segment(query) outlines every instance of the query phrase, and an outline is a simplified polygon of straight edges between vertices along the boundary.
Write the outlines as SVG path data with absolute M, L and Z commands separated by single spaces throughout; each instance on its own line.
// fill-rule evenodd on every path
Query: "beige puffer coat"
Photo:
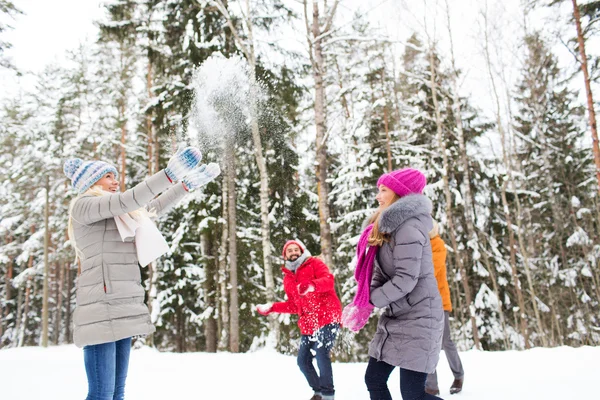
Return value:
M 145 291 L 142 284 L 135 243 L 132 237 L 123 242 L 117 229 L 114 216 L 121 215 L 144 207 L 155 212 L 159 215 L 170 208 L 187 193 L 180 182 L 173 185 L 162 170 L 133 188 L 122 193 L 101 196 L 83 195 L 73 205 L 71 214 L 74 238 L 81 260 L 81 274 L 77 282 L 76 297 L 77 306 L 74 312 L 74 342 L 79 347 L 116 341 L 130 336 L 152 334 L 156 330 L 151 322 L 148 308 L 144 302 Z

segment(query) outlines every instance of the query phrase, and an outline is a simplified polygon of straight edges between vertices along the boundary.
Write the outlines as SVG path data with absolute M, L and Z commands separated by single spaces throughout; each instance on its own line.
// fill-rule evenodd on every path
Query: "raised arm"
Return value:
M 277 302 L 273 303 L 272 308 L 271 306 L 270 312 L 287 314 L 297 314 L 298 312 L 298 308 L 294 301 L 290 298 L 288 296 L 288 300 L 284 302 Z
M 178 183 L 167 190 L 161 194 L 155 199 L 149 202 L 146 208 L 151 212 L 155 212 L 159 216 L 166 213 L 182 199 L 188 192 L 184 187 L 182 183 Z
M 123 193 L 113 194 L 107 194 L 103 196 L 85 196 L 81 198 L 74 204 L 72 212 L 72 218 L 82 224 L 91 224 L 98 221 L 130 212 L 146 206 L 154 197 L 173 185 L 171 181 L 167 176 L 164 170 L 162 170 L 139 184 Z

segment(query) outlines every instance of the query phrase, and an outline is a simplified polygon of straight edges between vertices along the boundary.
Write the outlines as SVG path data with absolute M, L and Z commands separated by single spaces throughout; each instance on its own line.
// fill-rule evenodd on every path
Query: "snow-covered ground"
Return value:
M 245 354 L 163 353 L 147 348 L 132 351 L 126 396 L 130 400 L 166 399 L 170 400 L 207 399 L 308 400 L 312 394 L 296 365 L 294 357 L 285 356 L 266 350 Z M 579 399 L 598 398 L 595 384 L 600 374 L 600 347 L 536 349 L 527 351 L 487 352 L 470 351 L 461 354 L 466 373 L 464 390 L 462 394 L 450 396 L 447 391 L 451 383 L 451 375 L 443 355 L 440 364 L 439 376 L 443 398 L 460 400 Z M 82 351 L 73 346 L 6 349 L 0 351 L 0 400 L 82 400 L 86 394 L 86 380 L 83 365 Z M 344 400 L 369 399 L 363 380 L 366 363 L 335 363 L 333 367 L 337 399 Z M 389 383 L 394 399 L 400 399 L 398 374 L 395 370 Z

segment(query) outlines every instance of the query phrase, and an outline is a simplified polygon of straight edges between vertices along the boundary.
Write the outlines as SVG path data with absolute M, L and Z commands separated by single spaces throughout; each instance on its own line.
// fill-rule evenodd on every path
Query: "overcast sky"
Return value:
M 13 0 L 14 4 L 25 14 L 16 16 L 15 20 L 7 22 L 15 29 L 4 33 L 2 37 L 14 46 L 6 52 L 18 69 L 25 72 L 39 72 L 48 64 L 62 61 L 67 50 L 76 48 L 81 43 L 85 42 L 86 38 L 94 40 L 97 30 L 93 22 L 102 17 L 101 0 Z M 16 78 L 14 74 L 0 71 L 1 98 L 6 95 L 5 90 L 14 93 L 19 84 L 27 86 L 31 84 L 31 80 L 26 78 Z
M 9 23 L 15 28 L 2 36 L 14 46 L 6 52 L 19 69 L 27 74 L 19 79 L 12 73 L 0 70 L 0 98 L 12 96 L 18 92 L 19 88 L 30 89 L 34 81 L 26 72 L 40 72 L 48 63 L 62 63 L 67 50 L 76 48 L 79 44 L 94 41 L 98 31 L 93 21 L 101 19 L 104 14 L 102 7 L 103 0 L 14 0 L 15 4 L 25 13 Z M 481 10 L 487 6 L 493 27 L 493 39 L 506 49 L 498 58 L 504 62 L 510 79 L 516 79 L 518 63 L 514 51 L 524 31 L 521 5 L 523 0 L 448 0 L 451 11 L 453 36 L 458 67 L 464 72 L 461 94 L 474 96 L 478 106 L 489 113 L 491 101 L 487 72 L 482 55 Z M 449 48 L 445 0 L 341 0 L 339 20 L 350 20 L 357 9 L 368 17 L 373 27 L 379 27 L 388 35 L 403 42 L 413 30 L 424 31 L 427 23 L 427 29 L 438 43 L 438 49 L 447 55 Z M 532 17 L 530 29 L 536 25 L 546 30 L 547 36 L 556 42 L 556 37 L 552 38 L 551 29 L 546 28 L 548 10 L 536 10 Z M 565 65 L 572 62 L 572 57 L 559 43 L 554 49 L 560 53 Z M 403 50 L 400 44 L 396 55 L 400 56 Z M 428 21 L 424 22 L 424 15 L 428 15 Z M 426 4 L 429 12 L 423 12 Z

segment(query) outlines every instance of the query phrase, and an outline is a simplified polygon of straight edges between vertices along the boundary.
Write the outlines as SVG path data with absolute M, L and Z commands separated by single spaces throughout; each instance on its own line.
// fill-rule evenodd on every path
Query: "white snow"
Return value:
M 266 350 L 242 354 L 220 353 L 163 353 L 147 348 L 132 351 L 125 398 L 132 400 L 141 399 L 266 399 L 307 400 L 313 395 L 296 365 L 295 358 Z M 595 385 L 600 363 L 600 347 L 585 347 L 579 348 L 561 347 L 552 349 L 540 348 L 524 351 L 485 352 L 469 351 L 461 354 L 466 373 L 464 392 L 451 397 L 447 391 L 453 378 L 442 353 L 438 374 L 443 398 L 460 400 L 581 399 L 597 398 Z M 4 400 L 80 400 L 85 397 L 87 388 L 82 350 L 71 345 L 45 348 L 35 347 L 0 350 L 0 398 Z M 336 389 L 336 398 L 346 400 L 363 400 L 369 397 L 363 380 L 366 363 L 337 363 L 333 366 Z M 389 384 L 394 400 L 400 400 L 398 370 L 391 375 Z

